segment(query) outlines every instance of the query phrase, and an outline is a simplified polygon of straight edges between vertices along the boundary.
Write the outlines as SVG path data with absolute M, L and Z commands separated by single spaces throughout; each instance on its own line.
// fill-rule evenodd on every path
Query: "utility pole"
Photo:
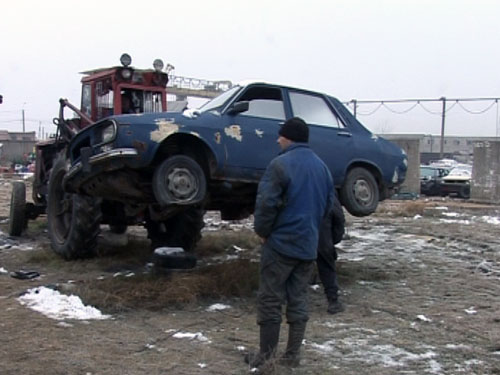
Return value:
M 445 124 L 446 104 L 446 99 L 447 98 L 443 97 L 439 99 L 442 101 L 442 115 L 441 130 L 440 149 L 440 159 L 443 159 L 444 151 L 444 144 Z
M 25 111 L 23 107 L 22 112 L 22 119 L 23 133 L 25 133 Z

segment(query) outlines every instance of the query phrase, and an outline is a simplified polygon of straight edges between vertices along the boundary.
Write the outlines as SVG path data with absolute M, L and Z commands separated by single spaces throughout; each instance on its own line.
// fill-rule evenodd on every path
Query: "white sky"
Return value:
M 81 70 L 119 64 L 120 53 L 127 52 L 132 56 L 134 67 L 149 68 L 156 57 L 176 66 L 175 74 L 206 79 L 226 79 L 234 82 L 254 78 L 325 92 L 345 101 L 354 99 L 451 98 L 500 97 L 500 1 L 492 0 L 380 0 L 376 1 L 346 0 L 306 1 L 284 0 L 242 2 L 234 0 L 188 1 L 153 1 L 146 2 L 89 0 L 84 2 L 49 0 L 45 2 L 19 0 L 2 3 L 0 11 L 0 92 L 5 98 L 0 107 L 0 130 L 21 131 L 21 109 L 26 109 L 26 130 L 38 130 L 40 121 L 46 132 L 58 111 L 58 98 L 65 97 L 79 106 Z M 431 115 L 418 107 L 406 115 L 395 115 L 383 108 L 371 116 L 359 116 L 360 120 L 373 132 L 440 133 L 440 115 Z M 483 115 L 470 115 L 458 106 L 449 111 L 446 134 L 496 136 L 498 122 L 497 105 Z M 469 110 L 480 111 L 492 103 L 463 103 Z M 427 104 L 428 109 L 439 112 L 442 104 Z M 374 106 L 359 107 L 359 113 L 368 113 Z M 404 104 L 390 107 L 399 111 L 411 107 Z

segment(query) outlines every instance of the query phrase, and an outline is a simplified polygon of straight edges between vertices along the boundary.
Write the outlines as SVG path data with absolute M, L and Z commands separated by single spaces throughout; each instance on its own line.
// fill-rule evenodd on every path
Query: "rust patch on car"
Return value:
M 221 142 L 221 136 L 220 132 L 216 132 L 214 135 L 215 141 L 218 144 L 222 143 Z
M 176 133 L 179 129 L 179 125 L 176 124 L 172 121 L 165 119 L 156 119 L 155 122 L 158 128 L 150 133 L 150 137 L 152 141 L 159 143 L 172 134 Z
M 240 142 L 242 141 L 241 128 L 239 125 L 232 125 L 230 126 L 225 128 L 224 130 L 226 135 L 239 141 Z
M 132 144 L 134 148 L 138 150 L 138 151 L 145 152 L 147 149 L 147 144 L 144 142 L 139 141 L 135 140 L 134 140 Z

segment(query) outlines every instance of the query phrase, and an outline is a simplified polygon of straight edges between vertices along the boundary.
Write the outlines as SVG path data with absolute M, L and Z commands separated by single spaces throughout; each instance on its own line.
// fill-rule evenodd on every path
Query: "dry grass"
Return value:
M 209 256 L 224 253 L 234 245 L 236 245 L 244 249 L 254 249 L 260 245 L 260 239 L 254 232 L 248 229 L 245 229 L 237 232 L 230 231 L 205 232 L 202 238 L 198 244 L 195 251 L 200 256 Z
M 108 311 L 118 311 L 132 309 L 138 309 L 159 310 L 165 308 L 197 304 L 204 299 L 220 299 L 236 297 L 250 297 L 258 287 L 258 264 L 244 259 L 192 270 L 188 272 L 171 271 L 164 274 L 147 274 L 131 277 L 115 277 L 102 280 L 90 280 L 76 286 L 76 292 L 85 302 Z
M 401 201 L 393 202 L 386 202 L 383 204 L 379 205 L 376 214 L 381 215 L 395 216 L 408 217 L 412 217 L 416 215 L 423 215 L 425 210 L 427 206 L 427 202 L 417 200 L 415 201 L 407 201 L 399 202 Z

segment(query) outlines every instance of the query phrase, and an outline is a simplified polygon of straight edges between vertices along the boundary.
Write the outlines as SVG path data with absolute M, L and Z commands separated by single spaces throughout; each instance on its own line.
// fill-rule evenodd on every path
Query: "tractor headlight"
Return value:
M 123 79 L 128 80 L 130 79 L 132 75 L 132 71 L 129 69 L 122 69 L 121 74 Z

